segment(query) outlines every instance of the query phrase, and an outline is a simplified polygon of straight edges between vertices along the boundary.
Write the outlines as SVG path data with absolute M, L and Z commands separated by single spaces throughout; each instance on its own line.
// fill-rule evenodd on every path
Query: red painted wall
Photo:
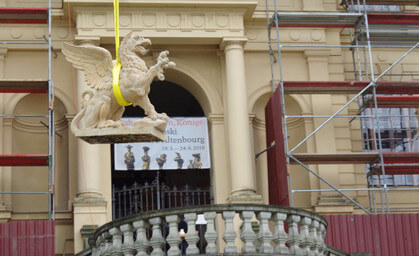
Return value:
M 0 223 L 0 256 L 55 256 L 55 222 L 46 220 L 38 220 L 36 221 L 15 221 L 7 223 Z
M 324 216 L 328 222 L 327 233 L 325 243 L 348 253 L 367 252 L 374 256 L 410 256 L 419 255 L 419 213 L 413 214 L 389 214 L 367 215 L 332 215 Z
M 275 146 L 267 151 L 268 163 L 268 174 L 269 196 L 269 203 L 276 205 L 289 206 L 289 200 L 287 178 L 287 172 L 286 159 L 284 145 L 282 121 L 282 112 L 280 91 L 276 90 L 266 106 L 265 110 L 267 138 L 267 147 L 269 147 L 274 140 L 275 142 Z

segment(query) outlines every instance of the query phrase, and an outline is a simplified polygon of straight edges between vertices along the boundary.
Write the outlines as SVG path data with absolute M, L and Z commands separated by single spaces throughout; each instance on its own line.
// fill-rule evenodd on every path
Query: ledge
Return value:
M 121 143 L 144 142 L 152 142 L 165 141 L 166 135 L 160 130 L 156 128 L 152 127 L 147 127 L 125 126 L 126 127 L 113 128 L 91 129 L 80 129 L 75 131 L 75 136 L 91 144 L 106 144 Z

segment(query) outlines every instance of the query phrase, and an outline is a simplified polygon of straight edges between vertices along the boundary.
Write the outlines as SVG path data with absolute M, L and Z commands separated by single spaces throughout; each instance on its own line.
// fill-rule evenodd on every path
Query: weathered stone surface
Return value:
M 156 128 L 152 127 L 126 126 L 122 127 L 114 128 L 92 129 L 80 129 L 75 131 L 75 136 L 80 138 L 89 143 L 94 144 L 119 143 L 138 142 L 146 142 L 163 141 L 166 139 L 166 135 L 160 130 Z
M 84 71 L 85 82 L 91 88 L 82 92 L 80 101 L 81 111 L 72 119 L 71 128 L 72 132 L 78 137 L 83 137 L 88 143 L 113 143 L 124 142 L 155 141 L 148 130 L 125 131 L 133 129 L 124 127 L 124 123 L 120 120 L 125 110 L 124 106 L 132 105 L 141 107 L 147 115 L 142 121 L 136 122 L 135 126 L 147 128 L 154 128 L 163 132 L 169 117 L 164 113 L 157 113 L 148 96 L 151 84 L 156 76 L 159 80 L 165 80 L 164 69 L 174 67 L 175 63 L 168 60 L 169 51 L 162 51 L 158 56 L 156 64 L 148 68 L 140 56 L 145 55 L 148 51 L 145 47 L 151 45 L 151 41 L 131 32 L 122 41 L 119 50 L 119 58 L 114 62 L 110 52 L 104 48 L 88 45 L 80 46 L 64 43 L 62 51 L 68 61 L 72 63 L 75 68 Z M 83 128 L 82 135 L 77 131 Z M 105 138 L 97 138 L 101 135 Z

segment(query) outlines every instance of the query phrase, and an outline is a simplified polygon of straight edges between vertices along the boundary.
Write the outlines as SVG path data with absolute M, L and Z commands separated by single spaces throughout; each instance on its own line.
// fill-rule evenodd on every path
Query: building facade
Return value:
M 197 103 L 178 101 L 178 104 L 202 109 L 197 112 L 177 111 L 176 116 L 199 116 L 207 118 L 211 165 L 199 179 L 211 186 L 214 204 L 246 203 L 270 204 L 267 154 L 254 155 L 267 149 L 265 107 L 279 81 L 340 81 L 369 80 L 365 48 L 358 50 L 361 69 L 354 65 L 357 52 L 349 47 L 353 40 L 350 28 L 337 26 L 280 26 L 278 39 L 273 31 L 268 32 L 268 24 L 274 12 L 274 1 L 252 0 L 176 1 L 120 0 L 120 33 L 122 37 L 131 31 L 151 40 L 150 52 L 143 57 L 148 66 L 153 65 L 159 52 L 168 49 L 170 60 L 176 62 L 176 67 L 165 70 L 165 81 L 174 86 L 173 94 L 181 98 L 181 91 L 186 90 Z M 113 220 L 113 200 L 112 188 L 116 182 L 113 147 L 108 144 L 92 145 L 77 139 L 70 130 L 70 125 L 80 106 L 80 95 L 87 87 L 83 72 L 73 68 L 61 52 L 64 43 L 104 47 L 114 55 L 114 26 L 112 1 L 53 0 L 52 5 L 52 40 L 53 52 L 51 73 L 55 88 L 55 184 L 53 188 L 55 201 L 55 255 L 69 255 L 83 251 L 82 227 L 86 225 L 102 225 Z M 26 117 L 21 115 L 45 115 L 48 109 L 48 95 L 35 93 L 0 93 L 0 145 L 1 155 L 48 153 L 48 130 L 46 117 Z M 0 46 L 0 80 L 48 79 L 48 60 L 45 45 L 12 44 L 26 41 L 43 42 L 48 30 L 44 24 L 1 24 L 0 39 L 11 43 Z M 295 151 L 301 153 L 352 153 L 370 150 L 366 145 L 372 141 L 370 119 L 351 118 L 359 113 L 359 99 L 340 113 L 349 117 L 335 118 Z M 287 118 L 288 148 L 292 148 L 323 123 L 325 119 L 347 103 L 355 93 L 291 93 L 284 96 Z M 322 214 L 361 214 L 365 212 L 337 192 L 318 191 L 331 188 L 302 167 L 293 165 L 289 168 L 292 188 L 296 190 L 315 190 L 291 194 L 294 207 Z M 404 106 L 396 111 L 386 107 L 381 110 L 400 119 L 386 121 L 384 139 L 389 139 L 383 151 L 418 151 L 418 129 L 417 107 Z M 47 219 L 48 202 L 46 194 L 9 194 L 0 194 L 0 222 Z M 310 168 L 334 186 L 343 189 L 367 188 L 385 181 L 367 177 L 365 164 L 345 163 L 310 164 Z M 25 191 L 40 192 L 48 188 L 48 167 L 2 166 L 0 170 L 0 191 Z M 347 13 L 340 0 L 278 0 L 276 6 L 281 13 Z M 414 190 L 386 191 L 387 201 L 380 190 L 374 194 L 374 204 L 381 208 L 388 202 L 392 212 L 418 212 L 419 198 Z M 384 80 L 395 82 L 413 82 L 418 79 L 419 53 L 415 49 L 399 64 L 395 66 Z M 398 47 L 382 45 L 371 49 L 374 72 L 380 74 L 410 48 L 402 44 Z M 400 178 L 387 177 L 388 187 L 417 188 L 419 179 L 411 175 Z M 361 190 L 344 192 L 353 200 L 372 211 L 372 192 Z M 0 7 L 47 7 L 45 1 L 18 1 L 0 0 Z M 401 4 L 380 10 L 404 13 L 418 13 L 419 6 Z M 165 99 L 168 95 L 162 91 L 155 104 L 157 109 L 170 105 Z M 194 173 L 179 174 L 187 181 L 194 182 Z M 278 57 L 277 38 L 283 46 Z M 271 62 L 270 58 L 282 58 L 280 62 Z M 268 40 L 274 53 L 270 57 Z M 407 111 L 412 118 L 401 117 Z

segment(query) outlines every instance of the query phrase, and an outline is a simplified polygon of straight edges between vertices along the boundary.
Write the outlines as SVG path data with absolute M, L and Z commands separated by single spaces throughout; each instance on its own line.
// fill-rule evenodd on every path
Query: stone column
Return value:
M 108 185 L 110 190 L 110 184 L 101 184 L 104 176 L 110 175 L 110 171 L 108 167 L 110 160 L 105 158 L 109 153 L 109 145 L 91 145 L 79 139 L 77 141 L 77 154 L 78 158 L 77 171 L 77 196 L 74 200 L 73 204 L 74 208 L 74 252 L 76 253 L 83 250 L 83 242 L 80 230 L 85 225 L 101 225 L 109 221 L 109 216 L 107 219 L 107 202 L 103 196 L 103 189 Z M 80 96 L 82 92 L 91 88 L 85 82 L 84 71 L 77 70 L 77 92 L 78 112 L 80 109 Z M 87 45 L 98 46 L 100 38 L 96 37 L 92 38 L 83 38 L 76 36 L 79 45 Z
M 100 180 L 101 170 L 98 168 L 101 161 L 100 151 L 101 145 L 91 144 L 87 143 L 82 140 L 78 140 L 78 192 L 77 197 L 81 197 L 85 198 L 88 197 L 95 198 L 103 196 L 100 190 Z M 85 83 L 85 78 L 84 71 L 77 70 L 77 97 L 78 107 L 77 111 L 80 111 L 80 100 L 81 94 L 86 90 L 92 89 Z M 86 46 L 90 45 L 93 46 L 99 46 L 98 39 L 94 40 L 94 39 L 87 40 L 83 38 L 85 40 L 80 40 L 79 45 Z
M 254 167 L 254 156 L 252 152 L 251 134 L 250 132 L 248 106 L 247 97 L 248 99 L 246 84 L 244 58 L 244 50 L 245 38 L 224 38 L 222 42 L 221 47 L 225 53 L 226 79 L 227 122 L 228 126 L 228 138 L 230 157 L 230 166 L 232 190 L 230 193 L 229 200 L 230 203 L 262 203 L 262 197 L 256 194 L 255 186 Z

